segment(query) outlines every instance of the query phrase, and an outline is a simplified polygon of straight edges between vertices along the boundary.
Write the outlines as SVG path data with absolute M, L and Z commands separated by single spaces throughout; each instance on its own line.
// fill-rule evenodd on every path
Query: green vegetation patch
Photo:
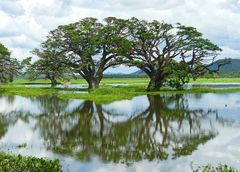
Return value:
M 4 153 L 0 153 L 0 172 L 57 172 L 61 171 L 61 166 L 59 160 L 46 160 L 42 158 L 28 157 L 24 157 L 20 155 L 14 156 L 16 155 L 9 155 Z
M 136 84 L 137 85 L 119 86 L 114 87 L 112 86 L 103 85 L 98 89 L 87 92 L 87 88 L 76 89 L 78 88 L 42 88 L 44 87 L 38 88 L 30 88 L 11 85 L 4 85 L 0 86 L 0 95 L 17 95 L 27 97 L 41 96 L 45 95 L 54 94 L 61 98 L 66 99 L 82 99 L 94 101 L 98 103 L 109 103 L 117 100 L 130 99 L 135 96 L 142 95 L 147 95 L 170 94 L 187 94 L 210 93 L 229 93 L 240 92 L 240 88 L 213 89 L 206 87 L 198 87 L 190 89 L 183 90 L 169 89 L 161 89 L 155 92 L 146 92 L 146 85 Z M 63 92 L 60 91 L 65 91 Z
M 33 88 L 21 87 L 17 87 L 13 85 L 2 85 L 4 86 L 0 86 L 0 94 L 3 95 L 18 95 L 28 97 L 35 96 L 39 96 L 51 94 L 57 93 L 57 91 L 56 89 L 46 88 Z
M 107 103 L 118 100 L 129 99 L 133 98 L 134 96 L 143 95 L 148 95 L 169 94 L 187 94 L 208 93 L 229 93 L 240 92 L 240 88 L 236 88 L 218 89 L 213 89 L 205 87 L 203 88 L 194 88 L 185 90 L 167 89 L 160 89 L 160 91 L 152 92 L 148 92 L 146 91 L 146 87 L 141 85 L 133 85 L 131 86 L 120 86 L 116 87 L 106 86 L 100 87 L 99 89 L 91 91 L 88 93 L 79 93 L 77 94 L 73 92 L 73 93 L 60 94 L 58 95 L 60 98 L 67 99 L 84 99 L 94 101 L 98 103 Z
M 223 83 L 227 83 L 240 82 L 240 78 L 199 78 L 194 81 L 192 80 L 189 82 L 198 83 L 218 83 L 222 82 Z
M 109 84 L 134 84 L 132 85 L 141 84 L 146 84 L 150 81 L 149 80 L 148 78 L 104 78 L 101 82 L 102 85 Z M 221 83 L 219 82 L 227 83 L 240 82 L 240 78 L 199 78 L 195 80 L 190 80 L 191 83 Z M 34 80 L 32 81 L 24 79 L 18 79 L 20 80 L 15 80 L 11 83 L 9 83 L 10 85 L 23 84 L 51 84 L 50 80 L 42 79 Z M 87 84 L 87 82 L 83 79 L 78 79 L 76 80 L 71 80 L 70 83 L 75 84 Z
M 238 172 L 238 170 L 237 170 L 232 167 L 225 165 L 220 165 L 216 167 L 209 165 L 207 165 L 203 167 L 200 167 L 192 172 Z
M 108 86 L 104 86 L 96 90 L 93 90 L 88 93 L 84 93 L 76 94 L 75 93 L 59 94 L 60 99 L 61 98 L 68 99 L 84 99 L 98 102 L 99 103 L 106 103 L 118 100 L 126 99 L 130 99 L 135 96 L 147 94 L 147 92 L 145 92 L 143 87 L 137 86 L 124 86 L 114 87 Z

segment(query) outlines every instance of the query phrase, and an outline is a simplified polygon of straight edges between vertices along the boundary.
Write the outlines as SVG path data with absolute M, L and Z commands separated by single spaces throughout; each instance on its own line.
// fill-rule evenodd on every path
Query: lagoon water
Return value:
M 216 94 L 209 93 L 205 94 L 164 95 L 148 96 L 139 96 L 135 97 L 131 100 L 116 101 L 108 104 L 98 104 L 92 101 L 78 100 L 66 100 L 60 99 L 53 95 L 29 98 L 18 96 L 0 96 L 0 151 L 4 151 L 10 153 L 60 159 L 63 166 L 63 171 L 69 171 L 73 172 L 84 171 L 90 172 L 101 171 L 129 172 L 132 171 L 143 172 L 148 171 L 173 172 L 177 171 L 190 172 L 193 168 L 210 163 L 216 165 L 220 163 L 229 165 L 240 169 L 240 93 L 232 93 Z M 26 143 L 27 147 L 18 147 Z

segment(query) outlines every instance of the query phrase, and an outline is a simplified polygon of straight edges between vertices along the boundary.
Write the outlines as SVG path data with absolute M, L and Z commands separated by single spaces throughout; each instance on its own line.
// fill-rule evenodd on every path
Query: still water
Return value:
M 92 101 L 76 100 L 62 100 L 53 95 L 41 97 L 27 98 L 19 96 L 0 96 L 0 151 L 3 151 L 16 154 L 29 155 L 40 157 L 59 158 L 63 166 L 63 171 L 85 171 L 89 172 L 100 171 L 128 172 L 132 171 L 143 172 L 147 171 L 174 172 L 178 171 L 189 172 L 195 167 L 210 163 L 213 164 L 223 163 L 240 169 L 240 93 L 214 94 L 202 94 L 166 95 L 146 96 L 139 96 L 135 97 L 131 100 L 116 101 L 108 104 L 98 104 Z M 18 147 L 24 144 L 28 145 L 25 147 Z

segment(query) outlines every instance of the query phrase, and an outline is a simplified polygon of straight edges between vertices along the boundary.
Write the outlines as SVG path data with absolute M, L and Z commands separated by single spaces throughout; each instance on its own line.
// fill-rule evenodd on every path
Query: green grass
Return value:
M 104 78 L 101 83 L 101 84 L 105 85 L 103 84 L 147 84 L 149 80 L 148 78 Z M 233 82 L 240 82 L 240 78 L 200 78 L 194 81 L 192 79 L 191 82 L 196 83 L 206 83 L 215 82 L 213 83 L 222 82 L 226 82 L 224 83 Z M 39 80 L 30 81 L 28 80 L 16 80 L 12 83 L 10 83 L 11 85 L 22 84 L 50 84 L 50 81 L 48 80 L 41 79 Z M 74 84 L 87 84 L 87 82 L 86 81 L 82 79 L 77 79 L 79 80 L 71 80 L 71 83 Z
M 46 160 L 42 158 L 28 157 L 24 157 L 20 155 L 11 155 L 4 153 L 0 153 L 0 172 L 60 172 L 61 170 L 61 166 L 59 160 Z
M 51 94 L 54 94 L 61 98 L 66 99 L 84 99 L 94 101 L 98 103 L 107 103 L 118 100 L 126 99 L 130 99 L 134 97 L 135 96 L 142 95 L 146 95 L 169 94 L 185 94 L 208 93 L 223 93 L 240 92 L 240 88 L 215 89 L 213 89 L 205 87 L 194 88 L 185 90 L 165 89 L 161 89 L 160 91 L 154 92 L 146 92 L 146 86 L 144 85 L 139 85 L 119 86 L 115 87 L 109 86 L 101 86 L 99 89 L 91 91 L 88 93 L 74 93 L 74 91 L 86 91 L 86 89 L 66 89 L 36 88 L 16 87 L 13 85 L 7 85 L 3 86 L 0 86 L 0 94 L 3 95 L 18 95 L 27 97 L 40 96 Z M 67 93 L 60 93 L 60 91 L 66 91 L 66 90 L 71 92 Z
M 124 79 L 104 79 L 100 88 L 96 90 L 92 91 L 88 93 L 74 93 L 74 91 L 87 91 L 87 89 L 68 89 L 64 88 L 60 89 L 60 88 L 56 89 L 46 88 L 27 88 L 23 86 L 17 86 L 15 85 L 27 84 L 48 83 L 48 80 L 40 80 L 32 82 L 25 80 L 17 80 L 12 83 L 0 85 L 0 94 L 5 95 L 17 95 L 29 97 L 34 96 L 39 96 L 51 94 L 55 94 L 61 98 L 66 99 L 83 99 L 95 101 L 98 103 L 108 103 L 116 100 L 129 99 L 135 96 L 140 95 L 145 95 L 150 94 L 148 95 L 165 94 L 182 94 L 189 93 L 187 94 L 204 93 L 213 93 L 240 92 L 240 88 L 213 89 L 207 87 L 203 87 L 195 88 L 184 90 L 166 89 L 162 89 L 156 92 L 145 92 L 148 80 L 143 78 L 132 78 Z M 230 78 L 219 78 L 215 79 L 200 79 L 196 82 L 206 82 L 204 81 L 213 82 L 219 82 L 228 81 L 230 82 Z M 131 84 L 126 86 L 120 86 L 114 87 L 106 85 L 110 83 L 115 84 L 117 83 L 122 84 L 126 83 Z M 80 80 L 76 80 L 75 83 L 80 85 L 86 81 Z M 58 91 L 73 91 L 68 93 L 61 93 Z M 232 82 L 237 80 L 239 78 L 231 79 Z
M 98 103 L 107 103 L 118 100 L 126 99 L 130 99 L 138 95 L 147 95 L 168 94 L 188 94 L 207 93 L 227 93 L 240 92 L 240 88 L 219 89 L 203 88 L 195 88 L 187 90 L 164 89 L 159 90 L 161 91 L 153 92 L 146 92 L 144 86 L 121 86 L 115 87 L 105 86 L 86 94 L 60 94 L 59 97 L 65 99 L 83 99 L 90 100 L 94 101 Z
M 227 83 L 236 82 L 240 82 L 240 78 L 199 78 L 195 81 L 191 81 L 191 82 L 196 83 L 196 82 L 199 83 L 209 83 L 211 82 L 216 83 L 220 82 Z
M 44 95 L 53 94 L 57 93 L 58 91 L 57 89 L 45 88 L 33 88 L 21 87 L 17 87 L 13 85 L 3 85 L 5 86 L 0 86 L 0 94 L 5 95 L 17 95 L 29 97 L 34 96 L 40 96 Z
M 149 79 L 147 78 L 106 78 L 101 81 L 101 84 L 129 84 L 133 84 L 148 83 Z M 12 85 L 21 84 L 50 84 L 50 81 L 48 80 L 41 79 L 32 81 L 26 80 L 15 80 L 14 82 L 10 83 L 8 83 Z M 71 80 L 70 82 L 73 84 L 87 84 L 87 82 L 83 79 L 79 79 L 77 80 Z

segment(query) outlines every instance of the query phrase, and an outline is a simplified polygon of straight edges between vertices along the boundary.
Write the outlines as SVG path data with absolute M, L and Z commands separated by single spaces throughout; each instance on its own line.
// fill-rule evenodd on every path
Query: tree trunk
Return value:
M 88 89 L 90 89 L 94 90 L 100 87 L 99 86 L 101 80 L 97 78 L 92 78 L 94 79 L 87 80 L 88 84 Z
M 51 87 L 55 87 L 57 84 L 57 80 L 54 78 L 49 79 L 51 80 Z
M 160 88 L 163 84 L 163 80 L 161 76 L 157 75 L 152 75 L 154 76 L 150 77 L 150 81 L 147 88 L 147 91 L 159 91 Z

